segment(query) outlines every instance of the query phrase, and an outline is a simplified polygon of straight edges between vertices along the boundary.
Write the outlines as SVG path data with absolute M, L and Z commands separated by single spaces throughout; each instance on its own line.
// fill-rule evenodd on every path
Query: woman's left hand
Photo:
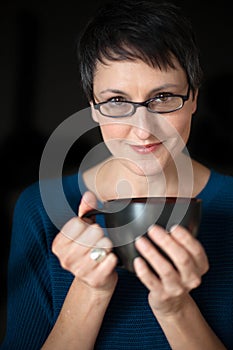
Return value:
M 139 257 L 135 259 L 134 263 L 136 274 L 142 282 L 149 290 L 149 303 L 155 315 L 162 316 L 167 316 L 174 315 L 181 310 L 187 300 L 187 296 L 190 291 L 198 286 L 201 282 L 202 275 L 206 273 L 209 267 L 208 260 L 203 247 L 198 240 L 193 237 L 184 227 L 177 226 L 169 233 L 160 226 L 153 226 L 148 232 L 150 239 L 167 254 L 173 263 L 166 259 L 146 237 L 142 237 L 137 240 L 135 244 L 137 249 L 144 258 Z M 149 268 L 146 261 L 149 263 L 156 273 Z

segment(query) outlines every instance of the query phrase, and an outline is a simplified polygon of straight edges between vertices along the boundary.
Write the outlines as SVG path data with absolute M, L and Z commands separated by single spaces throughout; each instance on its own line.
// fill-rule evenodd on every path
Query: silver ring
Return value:
M 90 258 L 95 261 L 98 262 L 100 262 L 106 257 L 107 253 L 105 249 L 103 248 L 93 248 L 90 252 Z

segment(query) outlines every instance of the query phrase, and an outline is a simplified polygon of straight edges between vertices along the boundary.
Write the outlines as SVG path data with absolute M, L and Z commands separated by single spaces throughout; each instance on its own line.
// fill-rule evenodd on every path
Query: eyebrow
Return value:
M 150 95 L 157 92 L 171 88 L 176 88 L 180 85 L 176 84 L 168 83 L 155 88 L 148 92 L 148 95 Z M 107 89 L 100 92 L 99 95 L 103 95 L 107 93 L 112 93 L 117 94 L 128 95 L 127 93 L 121 90 L 115 89 L 110 89 L 112 88 L 108 89 Z

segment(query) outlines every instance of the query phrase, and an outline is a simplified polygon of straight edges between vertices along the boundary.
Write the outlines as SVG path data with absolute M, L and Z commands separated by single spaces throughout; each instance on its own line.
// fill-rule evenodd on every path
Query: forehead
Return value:
M 181 85 L 187 82 L 186 74 L 183 68 L 179 64 L 175 59 L 174 62 L 174 68 L 169 67 L 161 69 L 158 67 L 153 67 L 149 65 L 141 60 L 106 61 L 103 63 L 98 61 L 97 63 L 93 81 L 94 90 L 101 90 L 107 88 L 112 88 L 121 90 L 127 88 L 138 86 L 147 87 L 163 85 L 168 84 L 177 85 Z

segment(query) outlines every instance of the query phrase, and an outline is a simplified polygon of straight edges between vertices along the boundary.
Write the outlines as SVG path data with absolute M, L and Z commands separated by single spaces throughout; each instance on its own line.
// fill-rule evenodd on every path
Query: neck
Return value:
M 190 158 L 183 154 L 182 154 L 173 162 L 172 160 L 167 167 L 162 171 L 146 176 L 133 172 L 122 164 L 116 159 L 110 158 L 95 169 L 95 185 L 90 186 L 101 200 L 107 200 L 116 198 L 131 197 L 165 196 L 170 197 L 189 197 L 193 196 L 193 164 Z

